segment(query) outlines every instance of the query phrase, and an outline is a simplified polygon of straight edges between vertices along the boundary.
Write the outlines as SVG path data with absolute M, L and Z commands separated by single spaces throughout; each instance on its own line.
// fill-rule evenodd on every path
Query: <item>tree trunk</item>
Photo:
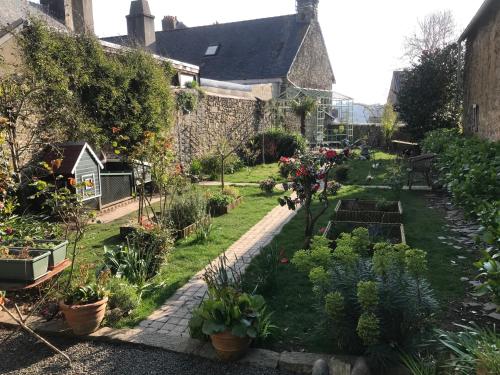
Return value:
M 312 206 L 312 196 L 310 196 L 309 192 L 306 192 L 306 198 L 304 202 L 304 208 L 306 217 L 305 234 L 305 239 L 304 246 L 307 250 L 310 246 L 310 243 L 313 236 L 314 224 L 312 209 L 311 204 Z
M 306 137 L 306 114 L 304 113 L 302 114 L 301 115 L 301 120 L 300 118 L 301 124 L 301 129 L 300 129 L 302 136 Z
M 225 170 L 225 158 L 223 155 L 221 158 L 221 189 L 224 190 L 225 186 L 224 178 Z

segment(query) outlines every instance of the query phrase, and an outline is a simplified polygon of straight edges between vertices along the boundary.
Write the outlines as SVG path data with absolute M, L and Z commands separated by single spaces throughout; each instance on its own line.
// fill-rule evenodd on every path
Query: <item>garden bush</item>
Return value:
M 191 188 L 177 195 L 173 198 L 168 211 L 167 220 L 169 220 L 174 229 L 181 230 L 197 222 L 206 216 L 207 204 L 207 199 L 204 193 L 199 188 Z
M 323 314 L 332 325 L 337 348 L 352 353 L 364 353 L 376 359 L 398 354 L 391 349 L 395 347 L 403 348 L 408 347 L 410 341 L 430 328 L 431 318 L 437 306 L 431 287 L 425 278 L 426 268 L 426 253 L 403 244 L 370 243 L 366 228 L 358 228 L 355 232 L 341 236 L 333 253 L 329 241 L 322 237 L 314 237 L 310 250 L 302 250 L 296 253 L 292 261 L 298 270 L 308 274 Z
M 262 149 L 264 149 L 264 154 L 266 163 L 277 162 L 282 157 L 291 157 L 300 152 L 301 153 L 305 152 L 306 148 L 306 140 L 298 133 L 292 133 L 279 129 L 272 130 L 269 130 L 261 134 L 256 135 L 252 140 L 245 145 L 246 150 L 247 148 L 246 154 L 256 155 L 256 162 L 262 162 Z M 262 139 L 264 136 L 264 148 L 262 146 Z
M 476 264 L 480 271 L 480 278 L 483 284 L 478 290 L 480 294 L 490 294 L 493 300 L 500 304 L 500 263 L 498 259 L 500 255 L 500 142 L 494 143 L 474 137 L 466 137 L 453 130 L 437 130 L 428 133 L 423 143 L 423 149 L 427 152 L 437 153 L 437 166 L 440 181 L 448 190 L 455 204 L 463 208 L 468 216 L 478 220 L 482 227 L 482 239 L 488 246 L 484 259 Z
M 276 181 L 273 177 L 269 177 L 269 178 L 265 180 L 260 182 L 259 186 L 262 192 L 268 194 L 272 194 L 277 183 L 276 182 Z
M 236 199 L 240 197 L 240 194 L 237 188 L 231 187 L 226 187 L 221 191 L 212 192 L 208 194 L 208 209 L 211 214 L 217 214 L 226 207 L 236 201 Z
M 117 278 L 111 278 L 108 286 L 110 294 L 109 297 L 109 307 L 111 310 L 117 308 L 121 310 L 125 316 L 127 315 L 139 306 L 140 301 L 140 297 L 135 286 L 129 283 L 125 280 Z
M 201 174 L 206 175 L 210 177 L 210 179 L 215 180 L 219 178 L 221 173 L 221 160 L 220 156 L 213 154 L 209 154 L 194 160 L 191 165 L 197 166 L 198 162 L 201 166 Z M 229 155 L 225 160 L 225 166 L 224 170 L 225 174 L 232 174 L 240 170 L 244 167 L 243 163 L 237 155 Z

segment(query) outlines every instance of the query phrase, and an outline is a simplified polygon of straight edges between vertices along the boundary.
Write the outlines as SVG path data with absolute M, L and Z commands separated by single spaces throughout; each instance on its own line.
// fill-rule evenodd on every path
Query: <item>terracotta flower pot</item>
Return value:
M 61 311 L 62 311 L 69 326 L 73 331 L 75 335 L 81 336 L 91 334 L 97 330 L 104 319 L 108 300 L 107 297 L 102 300 L 92 304 L 84 305 L 75 305 L 67 306 L 64 302 L 60 302 L 59 306 Z
M 216 351 L 218 358 L 223 361 L 234 361 L 241 358 L 245 353 L 250 345 L 251 339 L 249 338 L 243 338 L 235 336 L 230 332 L 226 330 L 226 332 L 218 334 L 211 335 L 211 339 L 213 347 Z

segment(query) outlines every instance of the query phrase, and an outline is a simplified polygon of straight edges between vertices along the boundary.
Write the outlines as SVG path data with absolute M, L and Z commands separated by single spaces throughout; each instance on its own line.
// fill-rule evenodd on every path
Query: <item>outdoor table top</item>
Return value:
M 71 260 L 67 259 L 55 267 L 42 277 L 30 283 L 24 282 L 9 281 L 0 279 L 0 290 L 9 291 L 15 291 L 26 290 L 34 288 L 50 280 L 61 273 L 71 265 Z

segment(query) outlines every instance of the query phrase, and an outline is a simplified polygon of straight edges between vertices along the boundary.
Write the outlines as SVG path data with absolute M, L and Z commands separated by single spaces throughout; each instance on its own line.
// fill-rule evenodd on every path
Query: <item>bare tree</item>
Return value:
M 453 14 L 450 10 L 446 10 L 427 15 L 423 20 L 418 20 L 418 28 L 413 34 L 405 38 L 405 51 L 404 58 L 407 58 L 411 62 L 416 61 L 425 51 L 430 52 L 435 52 L 445 47 L 456 39 L 456 26 Z

